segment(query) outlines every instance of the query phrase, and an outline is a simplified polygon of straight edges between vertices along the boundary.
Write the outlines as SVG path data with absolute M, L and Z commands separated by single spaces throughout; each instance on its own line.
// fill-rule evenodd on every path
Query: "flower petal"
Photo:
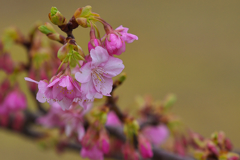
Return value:
M 91 65 L 93 66 L 91 67 L 96 67 L 100 65 L 102 63 L 106 62 L 108 59 L 109 55 L 106 49 L 103 48 L 99 46 L 95 47 L 97 48 L 91 50 L 90 54 L 92 59 Z
M 84 82 L 81 86 L 82 93 L 86 96 L 87 99 L 92 100 L 95 96 L 96 92 L 97 92 L 95 88 L 92 80 L 88 81 L 90 82 L 85 83 Z
M 27 81 L 36 83 L 36 84 L 40 83 L 30 78 L 27 77 L 23 78 Z
M 115 29 L 115 30 L 119 31 L 122 35 L 122 33 L 127 33 L 129 29 L 130 28 L 123 27 L 121 24 L 119 27 Z
M 51 87 L 61 80 L 60 78 L 57 78 L 55 79 L 50 83 L 49 84 L 47 87 Z
M 58 102 L 60 106 L 61 106 L 63 110 L 68 110 L 69 109 L 71 105 L 73 100 L 70 99 L 66 97 L 65 97 L 60 101 Z
M 46 98 L 44 94 L 41 92 L 39 90 L 36 96 L 36 98 L 39 102 L 43 103 L 46 102 Z
M 121 37 L 125 42 L 130 43 L 131 43 L 135 40 L 138 40 L 138 37 L 135 35 L 128 33 L 124 33 L 124 35 L 123 33 Z
M 114 57 L 110 56 L 108 62 L 106 62 L 105 66 L 102 67 L 104 71 L 103 76 L 104 74 L 104 77 L 112 78 L 112 77 L 116 76 L 121 73 L 124 68 L 124 66 L 122 60 Z
M 64 88 L 66 87 L 68 91 L 69 90 L 73 90 L 74 87 L 73 84 L 72 84 L 70 79 L 72 78 L 68 76 L 64 76 L 63 79 L 62 77 L 58 85 Z
M 85 133 L 85 130 L 82 124 L 80 124 L 77 129 L 78 136 L 78 140 L 81 141 Z
M 100 81 L 99 79 L 93 79 L 94 86 L 96 90 L 102 94 L 102 95 L 109 96 L 111 91 L 112 91 L 113 80 L 111 78 L 103 77 L 105 78 Z
M 85 83 L 89 81 L 90 81 L 91 77 L 91 63 L 89 63 L 91 62 L 87 63 L 81 67 L 80 72 L 77 72 L 75 75 L 76 80 L 81 83 Z

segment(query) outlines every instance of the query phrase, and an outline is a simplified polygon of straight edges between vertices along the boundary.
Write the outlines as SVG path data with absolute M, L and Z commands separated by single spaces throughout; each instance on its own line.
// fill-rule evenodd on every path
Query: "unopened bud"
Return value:
M 127 76 L 125 72 L 121 74 L 119 78 L 119 80 L 121 83 L 125 81 Z
M 79 17 L 81 18 L 76 18 L 77 23 L 83 27 L 86 28 L 90 25 L 87 23 L 87 18 L 85 18 Z
M 211 152 L 216 155 L 220 154 L 219 153 L 219 151 L 217 147 L 212 141 L 208 141 L 207 143 L 207 147 L 210 151 Z
M 139 125 L 137 121 L 132 119 L 127 119 L 125 123 L 124 124 L 124 130 L 123 128 L 125 135 L 129 138 L 133 138 L 134 135 L 138 135 L 139 127 Z
M 227 154 L 227 160 L 239 160 L 239 158 L 240 158 L 238 154 L 230 152 L 230 153 Z
M 85 60 L 83 56 L 84 56 L 84 54 L 80 46 L 73 44 L 67 43 L 63 45 L 58 51 L 58 58 L 64 63 L 70 62 L 69 63 L 71 67 L 75 67 L 79 62 L 79 60 Z
M 51 33 L 55 33 L 55 31 L 53 27 L 50 23 L 46 22 L 45 24 L 38 27 L 39 30 L 43 33 L 47 35 Z
M 67 24 L 67 21 L 65 17 L 60 13 L 56 7 L 52 7 L 51 9 L 51 13 L 49 13 L 49 18 L 53 24 L 60 26 Z
M 95 13 L 94 13 L 90 10 L 92 10 L 92 7 L 90 6 L 84 6 L 86 7 L 79 8 L 75 11 L 74 16 L 74 17 L 79 25 L 80 25 L 85 28 L 90 27 L 89 21 L 90 23 L 90 21 L 96 19 L 93 17 L 99 17 L 99 15 Z

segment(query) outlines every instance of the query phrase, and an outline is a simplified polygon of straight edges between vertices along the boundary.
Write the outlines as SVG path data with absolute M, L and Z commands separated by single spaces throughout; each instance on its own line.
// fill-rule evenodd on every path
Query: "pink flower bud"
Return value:
M 101 42 L 96 38 L 95 34 L 95 30 L 92 26 L 90 32 L 90 43 L 89 41 L 88 46 L 89 54 L 91 50 L 98 46 L 100 46 Z
M 89 52 L 96 47 L 100 45 L 100 43 L 98 39 L 92 39 L 94 40 L 90 40 L 88 44 L 88 48 Z
M 233 146 L 231 142 L 227 137 L 225 140 L 225 146 L 228 151 L 231 151 L 233 147 Z
M 113 126 L 121 126 L 121 122 L 117 116 L 114 111 L 110 111 L 108 114 L 107 118 L 106 125 Z
M 100 136 L 98 141 L 99 147 L 103 152 L 105 154 L 109 153 L 110 148 L 110 144 L 108 135 L 106 131 L 107 130 L 103 130 L 100 132 Z
M 17 111 L 25 109 L 27 104 L 26 99 L 24 94 L 17 89 L 15 89 L 15 90 L 11 92 L 6 96 L 4 101 L 3 106 L 8 112 L 17 112 Z
M 138 137 L 139 147 L 140 154 L 141 154 L 143 158 L 151 158 L 153 155 L 152 148 L 150 143 L 144 136 L 140 134 Z
M 124 160 L 139 160 L 140 158 L 139 153 L 129 144 L 127 143 L 123 145 L 123 151 L 122 149 L 123 152 Z
M 240 158 L 238 154 L 230 152 L 230 153 L 227 154 L 227 160 L 239 160 L 239 158 Z
M 110 27 L 112 26 L 106 26 L 104 27 L 107 34 L 103 43 L 105 47 L 110 55 L 121 55 L 124 51 L 125 53 L 125 42 L 130 43 L 131 43 L 135 40 L 138 40 L 138 37 L 135 35 L 127 33 L 128 32 L 128 28 L 127 28 L 120 26 L 116 29 L 114 30 Z
M 208 141 L 207 143 L 207 147 L 210 151 L 211 152 L 216 155 L 220 154 L 219 153 L 219 151 L 217 147 L 212 141 Z

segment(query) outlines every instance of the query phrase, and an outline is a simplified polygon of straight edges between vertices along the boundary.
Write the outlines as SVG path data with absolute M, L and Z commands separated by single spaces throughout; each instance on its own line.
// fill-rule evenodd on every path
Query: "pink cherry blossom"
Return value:
M 105 39 L 103 43 L 105 47 L 110 55 L 119 55 L 125 52 L 125 42 L 130 43 L 131 43 L 135 40 L 138 40 L 138 37 L 135 35 L 128 33 L 128 28 L 124 28 L 122 25 L 115 29 L 115 31 L 109 31 L 111 32 L 107 34 Z
M 86 97 L 87 99 L 92 100 L 95 98 L 102 98 L 103 94 L 105 96 L 110 96 L 110 92 L 112 91 L 112 87 L 113 83 L 112 77 L 116 76 L 121 73 L 121 72 L 124 68 L 124 66 L 121 60 L 117 58 L 110 56 L 107 52 L 107 50 L 99 46 L 95 47 L 97 48 L 91 50 L 90 55 L 92 60 L 86 63 L 80 68 L 80 72 L 75 73 L 75 79 L 81 83 L 81 88 L 82 92 Z
M 111 126 L 120 126 L 121 124 L 121 122 L 117 116 L 114 111 L 110 111 L 107 116 L 107 118 L 106 125 Z
M 93 146 L 92 148 L 88 148 L 82 147 L 81 152 L 80 150 L 80 155 L 84 158 L 89 158 L 91 160 L 102 160 L 104 159 L 104 155 L 102 151 L 97 147 L 97 145 Z
M 157 126 L 149 126 L 144 128 L 142 132 L 145 137 L 147 137 L 150 142 L 155 145 L 159 145 L 163 143 L 168 137 L 169 135 L 169 131 L 167 127 L 163 125 L 159 125 Z
M 0 112 L 10 113 L 11 112 L 15 112 L 25 109 L 27 105 L 26 98 L 24 94 L 17 89 L 15 89 L 6 96 L 2 105 L 1 106 Z
M 85 130 L 83 126 L 83 116 L 90 110 L 83 110 L 82 108 L 78 108 L 77 105 L 73 105 L 69 110 L 62 111 L 61 106 L 56 102 L 51 105 L 51 108 L 47 115 L 44 116 L 39 118 L 37 121 L 41 124 L 48 128 L 58 127 L 63 128 L 65 129 L 65 133 L 67 136 L 71 136 L 73 132 L 78 134 L 78 140 L 81 141 L 85 133 Z
M 68 75 L 62 75 L 64 76 L 57 77 L 54 79 L 49 84 L 48 82 L 43 80 L 44 81 L 37 82 L 29 78 L 25 78 L 25 80 L 37 83 L 38 85 L 39 90 L 37 94 L 37 100 L 42 103 L 46 102 L 46 101 L 50 103 L 54 102 L 58 102 L 60 106 L 61 106 L 63 110 L 68 109 L 69 109 L 73 102 L 80 101 L 82 101 L 80 85 Z

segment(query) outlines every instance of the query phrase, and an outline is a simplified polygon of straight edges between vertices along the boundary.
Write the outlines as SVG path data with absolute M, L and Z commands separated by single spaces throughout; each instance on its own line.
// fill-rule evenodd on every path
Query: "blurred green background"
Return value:
M 118 104 L 124 108 L 131 108 L 136 95 L 152 94 L 155 99 L 161 99 L 168 93 L 176 93 L 178 100 L 173 111 L 181 117 L 186 125 L 205 136 L 209 136 L 213 131 L 224 130 L 227 135 L 233 142 L 236 148 L 240 148 L 239 126 L 240 118 L 240 45 L 240 1 L 236 0 L 227 1 L 219 0 L 204 1 L 176 0 L 160 0 L 154 1 L 148 0 L 123 0 L 119 1 L 113 0 L 73 0 L 69 1 L 63 0 L 41 0 L 37 1 L 17 0 L 0 0 L 0 29 L 2 30 L 9 26 L 14 25 L 18 27 L 26 34 L 35 21 L 40 20 L 43 22 L 49 21 L 47 16 L 52 6 L 56 6 L 67 19 L 70 19 L 77 8 L 87 5 L 91 5 L 94 12 L 98 13 L 115 28 L 121 25 L 130 28 L 129 32 L 137 35 L 139 40 L 127 45 L 127 50 L 120 57 L 124 62 L 126 68 L 124 70 L 128 76 L 127 81 L 116 91 L 120 97 Z M 0 160 L 52 159 L 72 160 L 81 159 L 79 155 L 69 152 L 60 156 L 56 155 L 54 151 L 43 151 L 32 141 L 18 136 L 14 134 L 0 130 Z M 87 44 L 89 40 L 89 29 L 79 28 L 74 31 L 77 42 L 87 54 Z M 19 47 L 14 47 L 12 51 L 15 60 L 27 61 L 23 48 Z M 22 88 L 26 87 L 26 83 L 22 83 Z M 99 23 L 98 27 L 103 27 Z M 0 76 L 5 76 L 1 72 Z

